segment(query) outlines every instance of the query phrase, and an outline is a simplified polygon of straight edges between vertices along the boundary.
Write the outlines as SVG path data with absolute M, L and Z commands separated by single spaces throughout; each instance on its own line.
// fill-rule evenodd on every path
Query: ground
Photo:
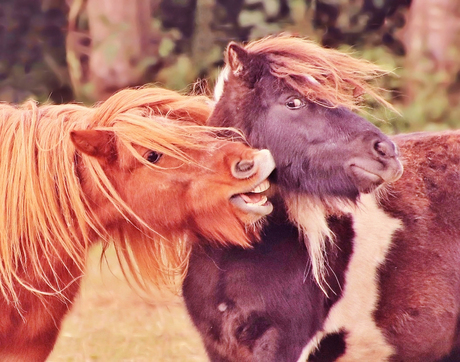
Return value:
M 169 292 L 156 292 L 148 298 L 142 297 L 131 289 L 123 278 L 120 270 L 117 266 L 114 252 L 109 250 L 108 257 L 110 268 L 99 263 L 100 249 L 96 248 L 90 255 L 87 273 L 83 281 L 81 293 L 72 310 L 65 320 L 58 341 L 48 362 L 177 362 L 207 362 L 205 353 L 198 334 L 194 329 L 188 317 L 180 297 Z

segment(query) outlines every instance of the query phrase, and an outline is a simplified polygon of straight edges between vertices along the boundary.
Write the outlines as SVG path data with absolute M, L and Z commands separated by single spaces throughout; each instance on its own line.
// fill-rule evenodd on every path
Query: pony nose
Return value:
M 377 157 L 388 158 L 393 158 L 398 156 L 398 151 L 396 146 L 392 141 L 386 140 L 383 141 L 379 140 L 375 140 L 373 143 L 373 148 L 374 152 Z
M 254 165 L 255 165 L 254 159 L 250 160 L 242 160 L 236 163 L 232 169 L 232 173 L 234 177 L 241 179 L 249 177 L 253 174 Z

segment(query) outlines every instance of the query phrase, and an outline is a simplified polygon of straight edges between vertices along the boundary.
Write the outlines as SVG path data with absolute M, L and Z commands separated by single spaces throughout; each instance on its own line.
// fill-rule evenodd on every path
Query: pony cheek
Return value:
M 187 195 L 182 184 L 173 184 L 173 187 L 168 186 L 171 182 L 167 181 L 159 187 L 158 185 L 146 183 L 142 187 L 149 192 L 137 192 L 128 194 L 123 198 L 126 203 L 130 205 L 134 214 L 138 216 L 142 222 L 148 225 L 153 229 L 161 234 L 170 234 L 174 229 L 174 233 L 178 232 L 183 229 L 183 221 L 187 219 L 188 213 L 187 207 L 191 204 L 187 197 L 182 198 L 178 198 L 177 195 Z M 131 185 L 131 190 L 135 189 L 139 189 L 139 185 Z M 158 178 L 151 178 L 156 181 Z
M 197 235 L 199 239 L 203 238 L 207 239 L 211 243 L 217 245 L 235 245 L 245 247 L 250 247 L 250 239 L 246 232 L 245 227 L 242 221 L 239 221 L 231 207 L 230 208 L 227 201 L 224 202 L 221 207 L 217 207 L 211 211 L 212 210 L 203 211 L 195 215 L 194 219 L 197 231 Z
M 160 211 L 153 214 L 149 212 L 145 212 L 145 216 L 144 220 L 155 229 L 159 231 L 163 229 L 162 233 L 169 234 L 169 233 L 180 234 L 185 232 L 186 226 L 184 226 L 184 220 L 187 220 L 190 216 L 190 212 L 188 208 L 188 200 L 179 200 L 175 194 L 180 194 L 181 190 L 175 190 L 177 191 L 164 196 L 165 200 L 163 206 Z M 158 210 L 158 204 L 151 202 L 147 202 L 149 206 L 145 208 L 146 202 L 144 201 L 141 206 L 146 210 Z

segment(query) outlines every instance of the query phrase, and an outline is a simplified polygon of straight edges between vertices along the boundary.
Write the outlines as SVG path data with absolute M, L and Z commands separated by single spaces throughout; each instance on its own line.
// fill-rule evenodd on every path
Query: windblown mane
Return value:
M 143 287 L 144 277 L 153 282 L 165 281 L 166 274 L 162 273 L 183 265 L 185 257 L 189 252 L 187 243 L 170 243 L 167 235 L 159 235 L 152 230 L 127 206 L 106 177 L 99 163 L 92 157 L 78 153 L 70 138 L 70 130 L 89 129 L 112 130 L 119 141 L 126 146 L 136 158 L 150 167 L 158 167 L 146 162 L 131 146 L 135 144 L 187 161 L 186 149 L 206 149 L 206 143 L 198 142 L 212 133 L 213 129 L 201 126 L 206 122 L 211 110 L 208 99 L 204 97 L 186 97 L 164 89 L 145 88 L 121 91 L 103 103 L 91 108 L 73 104 L 37 106 L 35 102 L 29 101 L 19 107 L 0 103 L 0 202 L 3 208 L 0 214 L 0 290 L 7 301 L 18 304 L 18 286 L 40 294 L 58 294 L 69 285 L 62 283 L 56 265 L 60 265 L 60 270 L 67 268 L 66 259 L 78 266 L 79 271 L 83 271 L 88 249 L 94 239 L 101 238 L 106 244 L 113 242 L 120 260 L 124 261 L 126 271 L 133 273 L 136 281 Z M 92 209 L 82 189 L 77 170 L 79 164 L 87 170 L 95 186 L 117 209 L 132 227 L 127 230 L 121 228 L 116 235 L 106 230 Z M 46 287 L 38 289 L 31 283 L 38 279 Z
M 245 49 L 251 54 L 258 54 L 266 56 L 269 61 L 271 73 L 274 76 L 282 79 L 289 85 L 305 96 L 309 100 L 329 107 L 342 106 L 351 109 L 356 109 L 362 102 L 362 95 L 366 94 L 388 107 L 393 108 L 381 95 L 381 89 L 372 84 L 373 80 L 389 73 L 378 66 L 364 59 L 358 59 L 339 51 L 322 47 L 316 43 L 307 39 L 282 34 L 276 36 L 268 37 L 246 44 Z

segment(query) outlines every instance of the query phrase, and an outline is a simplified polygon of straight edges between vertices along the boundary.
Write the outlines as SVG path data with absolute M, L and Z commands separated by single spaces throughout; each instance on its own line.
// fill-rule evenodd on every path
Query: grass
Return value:
M 102 269 L 99 262 L 100 249 L 96 248 L 90 254 L 87 273 L 83 281 L 80 295 L 64 322 L 58 341 L 48 362 L 115 362 L 119 361 L 134 362 L 174 362 L 178 361 L 203 362 L 208 361 L 198 334 L 193 327 L 180 297 L 176 296 L 169 292 L 158 292 L 148 298 L 143 298 L 129 287 L 116 263 L 116 258 L 113 252 L 108 253 L 109 268 L 103 262 Z

